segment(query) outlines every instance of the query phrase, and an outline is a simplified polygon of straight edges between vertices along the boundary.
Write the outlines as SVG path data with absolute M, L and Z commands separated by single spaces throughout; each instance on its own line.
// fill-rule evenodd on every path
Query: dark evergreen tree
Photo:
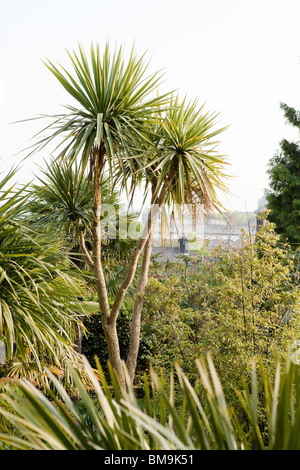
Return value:
M 270 189 L 266 191 L 267 206 L 270 211 L 269 220 L 276 224 L 276 229 L 284 241 L 288 241 L 294 249 L 300 247 L 300 147 L 298 143 L 288 141 L 284 139 L 280 142 L 280 149 L 270 161 L 268 171 Z M 288 123 L 299 129 L 300 129 L 300 112 L 281 103 L 280 107 L 284 112 L 285 117 Z

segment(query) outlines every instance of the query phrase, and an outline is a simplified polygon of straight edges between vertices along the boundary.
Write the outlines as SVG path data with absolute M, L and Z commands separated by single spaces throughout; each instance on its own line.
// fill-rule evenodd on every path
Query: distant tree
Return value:
M 300 243 L 300 147 L 298 143 L 288 141 L 284 138 L 280 143 L 280 149 L 270 161 L 268 170 L 270 190 L 266 191 L 267 206 L 270 211 L 269 220 L 275 223 L 277 232 L 296 249 Z M 280 107 L 284 112 L 285 117 L 290 124 L 297 128 L 300 128 L 300 112 L 281 103 Z

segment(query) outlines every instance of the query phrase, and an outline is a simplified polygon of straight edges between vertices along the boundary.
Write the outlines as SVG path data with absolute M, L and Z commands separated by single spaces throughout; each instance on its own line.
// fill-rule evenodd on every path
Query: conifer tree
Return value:
M 280 143 L 280 149 L 269 162 L 268 172 L 270 189 L 266 191 L 267 206 L 270 211 L 269 220 L 275 223 L 277 228 L 277 232 L 281 235 L 282 239 L 289 242 L 294 250 L 300 246 L 300 145 L 295 142 L 290 142 L 284 139 Z M 297 128 L 300 128 L 300 112 L 290 107 L 283 103 L 280 106 L 284 113 L 285 117 L 288 123 Z

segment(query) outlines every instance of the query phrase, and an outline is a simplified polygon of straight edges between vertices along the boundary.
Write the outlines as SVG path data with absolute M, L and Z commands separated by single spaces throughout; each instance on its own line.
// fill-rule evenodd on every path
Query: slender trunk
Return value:
M 136 368 L 140 342 L 140 329 L 142 309 L 143 308 L 145 291 L 148 279 L 148 274 L 150 261 L 151 257 L 152 247 L 152 238 L 151 234 L 150 234 L 144 248 L 141 270 L 141 273 L 137 289 L 137 293 L 134 304 L 132 321 L 131 325 L 130 336 L 130 346 L 128 355 L 126 363 L 130 379 L 133 383 Z
M 98 297 L 101 316 L 101 322 L 107 344 L 108 350 L 109 360 L 113 368 L 117 374 L 123 387 L 125 386 L 125 380 L 122 361 L 120 354 L 119 340 L 118 338 L 116 322 L 117 318 L 116 317 L 112 318 L 109 303 L 105 279 L 102 266 L 101 255 L 101 180 L 105 150 L 103 142 L 98 150 L 96 150 L 95 160 L 94 181 L 94 203 L 93 207 L 94 215 L 94 221 L 92 229 L 93 250 L 92 253 L 92 263 Z
M 149 214 L 147 223 L 136 246 L 133 250 L 129 261 L 127 273 L 118 291 L 112 308 L 110 309 L 104 274 L 103 272 L 101 258 L 101 180 L 105 151 L 104 143 L 102 142 L 99 149 L 94 149 L 93 159 L 94 163 L 94 202 L 93 206 L 94 216 L 94 221 L 92 229 L 92 241 L 93 246 L 92 257 L 89 254 L 86 248 L 84 240 L 84 235 L 81 231 L 80 236 L 81 245 L 86 257 L 86 259 L 94 274 L 100 309 L 102 326 L 107 343 L 109 360 L 120 380 L 121 386 L 125 387 L 125 381 L 123 363 L 120 354 L 119 342 L 116 325 L 121 306 L 135 275 L 138 263 L 139 257 L 146 244 L 144 263 L 144 275 L 140 285 L 142 291 L 144 283 L 147 282 L 149 262 L 147 258 L 151 256 L 151 233 L 153 226 L 153 222 L 156 218 L 166 200 L 169 189 L 176 174 L 175 166 L 165 181 L 156 202 L 154 209 Z M 138 352 L 139 338 L 139 333 L 137 339 L 130 348 L 135 352 L 132 354 L 133 360 L 131 368 L 132 372 L 132 380 L 134 375 L 136 359 L 133 356 Z M 134 331 L 140 331 L 140 317 L 139 312 L 140 308 L 138 306 L 132 328 L 132 337 Z
M 245 302 L 245 298 L 244 285 L 243 266 L 243 262 L 241 258 L 241 271 L 240 269 L 241 274 L 241 278 L 242 296 L 242 308 L 243 312 L 244 328 L 245 341 L 247 342 L 247 328 L 246 319 Z
M 76 352 L 78 352 L 80 355 L 82 352 L 82 331 L 80 327 L 78 326 L 77 326 L 76 330 L 76 335 L 74 343 L 75 348 Z
M 168 191 L 171 185 L 176 173 L 176 169 L 174 168 L 166 179 L 164 183 L 158 198 L 154 207 L 149 213 L 147 222 L 139 240 L 136 247 L 133 249 L 128 265 L 128 270 L 123 282 L 120 287 L 117 293 L 114 304 L 112 308 L 111 314 L 112 318 L 117 318 L 123 301 L 126 294 L 134 278 L 136 271 L 139 257 L 148 239 L 153 227 L 154 223 L 153 223 L 165 202 L 167 197 Z
M 144 301 L 144 296 L 148 279 L 148 275 L 152 249 L 152 235 L 156 220 L 151 219 L 153 226 L 149 234 L 148 238 L 144 247 L 143 254 L 140 277 L 137 288 L 137 294 L 135 298 L 133 310 L 133 314 L 130 333 L 130 345 L 126 364 L 131 381 L 133 382 L 136 368 L 140 342 L 140 333 L 141 317 Z M 151 205 L 154 201 L 156 192 L 156 185 L 152 184 L 152 192 Z

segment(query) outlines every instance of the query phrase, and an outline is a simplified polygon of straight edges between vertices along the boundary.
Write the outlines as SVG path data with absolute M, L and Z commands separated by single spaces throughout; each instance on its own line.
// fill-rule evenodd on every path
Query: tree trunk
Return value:
M 152 227 L 144 248 L 142 262 L 140 278 L 138 284 L 136 297 L 134 303 L 133 314 L 130 333 L 130 346 L 126 364 L 131 381 L 133 382 L 136 369 L 140 342 L 140 333 L 141 317 L 144 301 L 143 295 L 144 296 L 148 280 L 148 274 L 152 250 L 152 235 L 156 220 L 152 220 L 153 227 Z M 156 192 L 156 185 L 152 183 L 152 192 L 151 205 L 154 201 Z
M 117 318 L 124 298 L 133 280 L 136 270 L 140 253 L 144 250 L 141 270 L 141 274 L 138 285 L 137 296 L 135 301 L 130 336 L 130 344 L 128 357 L 126 363 L 131 381 L 133 381 L 136 368 L 138 354 L 140 341 L 140 327 L 141 315 L 143 304 L 143 297 L 147 283 L 149 266 L 152 248 L 152 233 L 155 223 L 156 218 L 165 203 L 168 193 L 170 187 L 176 174 L 176 167 L 174 167 L 166 178 L 159 195 L 156 199 L 154 209 L 149 212 L 147 222 L 137 245 L 133 251 L 128 266 L 128 270 L 124 280 L 116 296 L 114 304 L 112 308 L 111 317 Z M 153 188 L 152 197 L 152 204 L 153 202 L 158 188 Z
M 166 200 L 169 189 L 176 174 L 176 168 L 174 167 L 165 180 L 157 200 L 153 211 L 149 213 L 147 223 L 137 244 L 133 250 L 129 261 L 127 273 L 118 291 L 112 308 L 110 308 L 101 258 L 101 181 L 104 162 L 105 151 L 104 142 L 102 141 L 99 148 L 93 148 L 94 180 L 94 198 L 93 202 L 94 220 L 92 230 L 92 258 L 89 254 L 85 245 L 83 232 L 80 232 L 80 237 L 81 245 L 86 257 L 86 259 L 94 274 L 100 309 L 102 326 L 107 343 L 109 360 L 119 379 L 122 387 L 126 387 L 123 364 L 120 354 L 119 342 L 116 325 L 121 306 L 135 275 L 139 257 L 145 246 L 142 268 L 142 273 L 139 284 L 139 291 L 143 294 L 146 286 L 152 245 L 151 234 L 157 214 L 159 213 Z M 141 310 L 144 303 L 137 301 L 133 318 L 133 322 L 131 330 L 130 351 L 128 359 L 128 363 L 131 372 L 130 375 L 132 381 L 134 376 L 139 345 L 140 337 L 140 322 Z
M 76 328 L 76 334 L 74 342 L 75 349 L 77 353 L 81 354 L 82 352 L 82 331 L 80 327 L 78 325 Z
M 136 271 L 139 257 L 147 241 L 152 230 L 157 216 L 165 202 L 168 194 L 168 191 L 176 174 L 176 168 L 174 168 L 166 179 L 164 183 L 153 210 L 149 213 L 148 217 L 147 222 L 136 247 L 133 249 L 128 265 L 128 269 L 125 278 L 118 291 L 113 305 L 111 314 L 113 318 L 117 318 L 123 301 L 126 294 L 134 278 Z
M 101 144 L 100 149 L 96 151 L 94 179 L 94 203 L 93 207 L 94 215 L 94 221 L 92 229 L 93 251 L 93 256 L 92 258 L 93 266 L 101 316 L 101 322 L 107 344 L 108 350 L 109 360 L 112 366 L 119 378 L 122 387 L 125 387 L 125 380 L 122 360 L 121 360 L 119 343 L 116 325 L 117 317 L 112 317 L 111 314 L 106 286 L 105 279 L 102 267 L 101 254 L 101 181 L 105 151 L 103 142 Z
M 141 317 L 144 300 L 143 296 L 144 296 L 147 283 L 148 279 L 148 273 L 152 250 L 152 234 L 150 234 L 144 248 L 142 264 L 140 277 L 137 289 L 137 293 L 134 304 L 133 315 L 131 326 L 130 335 L 130 346 L 126 364 L 129 374 L 130 379 L 133 383 L 136 368 L 140 342 L 140 331 Z

